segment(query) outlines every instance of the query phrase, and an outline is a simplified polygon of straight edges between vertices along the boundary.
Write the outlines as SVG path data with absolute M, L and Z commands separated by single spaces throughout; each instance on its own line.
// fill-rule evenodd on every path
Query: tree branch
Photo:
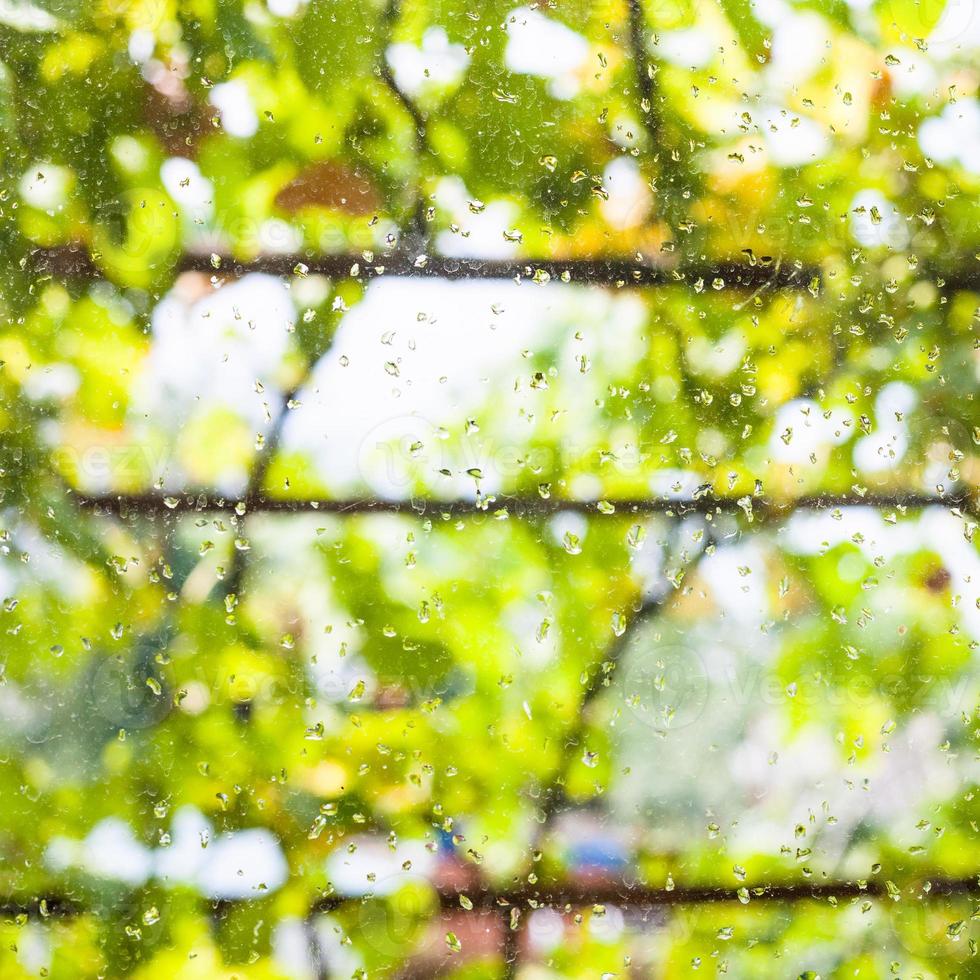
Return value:
M 570 803 L 564 787 L 569 765 L 575 760 L 566 750 L 577 748 L 585 739 L 588 729 L 587 713 L 591 704 L 609 684 L 615 670 L 633 638 L 644 625 L 664 610 L 674 593 L 666 585 L 661 592 L 644 600 L 622 632 L 605 650 L 603 655 L 588 668 L 586 683 L 573 726 L 563 738 L 563 757 L 558 769 L 544 792 L 544 801 L 541 807 L 543 819 L 535 838 L 535 843 L 547 832 L 558 813 Z M 685 575 L 696 568 L 705 554 L 714 553 L 714 540 L 706 531 L 704 545 L 685 567 Z
M 660 188 L 659 194 L 663 215 L 667 220 L 675 237 L 685 210 L 678 198 L 685 197 L 685 167 L 691 165 L 674 149 L 668 148 L 660 122 L 656 103 L 657 89 L 655 82 L 655 71 L 649 59 L 646 40 L 647 32 L 642 0 L 627 0 L 628 22 L 628 41 L 640 98 L 640 117 L 650 143 L 650 150 L 660 163 L 661 172 L 672 186 L 668 189 Z
M 379 69 L 381 79 L 405 110 L 411 119 L 414 129 L 415 158 L 417 171 L 412 220 L 419 247 L 423 249 L 428 240 L 428 227 L 421 173 L 422 161 L 431 152 L 428 136 L 427 120 L 417 105 L 398 84 L 384 54 L 382 52 Z M 386 34 L 390 34 L 399 14 L 399 0 L 389 0 L 383 16 L 383 24 Z

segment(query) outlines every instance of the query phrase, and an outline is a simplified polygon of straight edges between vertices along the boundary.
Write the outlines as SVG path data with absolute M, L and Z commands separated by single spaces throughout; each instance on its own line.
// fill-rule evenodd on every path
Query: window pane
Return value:
M 979 19 L 967 4 L 892 0 L 862 4 L 412 0 L 37 1 L 0 8 L 0 628 L 0 977 L 461 978 L 968 976 L 976 954 L 980 432 L 977 407 L 980 225 Z

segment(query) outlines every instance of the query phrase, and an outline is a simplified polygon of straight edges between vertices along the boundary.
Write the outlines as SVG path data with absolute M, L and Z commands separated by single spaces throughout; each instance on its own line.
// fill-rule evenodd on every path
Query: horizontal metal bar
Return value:
M 373 513 L 393 513 L 417 516 L 476 516 L 506 511 L 518 517 L 546 517 L 560 513 L 602 514 L 610 512 L 621 515 L 662 513 L 672 517 L 691 514 L 744 513 L 750 510 L 754 517 L 782 516 L 798 511 L 822 511 L 855 507 L 898 510 L 915 510 L 935 506 L 977 513 L 977 498 L 961 492 L 944 496 L 898 492 L 824 494 L 777 500 L 763 497 L 717 497 L 707 493 L 694 497 L 659 497 L 599 500 L 581 500 L 522 495 L 489 495 L 476 500 L 420 498 L 394 500 L 362 497 L 342 499 L 282 499 L 259 494 L 245 499 L 227 498 L 202 492 L 167 495 L 157 493 L 88 495 L 76 492 L 76 503 L 97 513 L 124 516 L 149 516 L 216 511 L 236 511 L 240 513 L 316 513 L 346 516 Z
M 495 892 L 491 890 L 465 893 L 475 907 L 497 907 L 505 903 L 522 907 L 556 907 L 606 904 L 634 908 L 677 905 L 697 905 L 740 902 L 746 894 L 750 902 L 758 901 L 790 903 L 813 900 L 844 899 L 864 897 L 877 898 L 890 894 L 884 879 L 875 878 L 861 881 L 825 881 L 771 884 L 746 884 L 743 889 L 703 886 L 679 886 L 657 889 L 612 881 L 606 883 L 584 882 L 539 889 L 528 887 L 513 891 Z M 916 894 L 937 897 L 943 896 L 980 894 L 980 882 L 976 876 L 965 878 L 931 878 L 911 886 Z M 440 899 L 444 907 L 458 907 L 458 894 L 440 893 Z
M 819 270 L 798 263 L 758 261 L 753 265 L 747 261 L 686 264 L 682 267 L 625 259 L 539 258 L 493 259 L 364 252 L 326 255 L 272 254 L 246 260 L 208 254 L 186 253 L 177 260 L 175 272 L 197 271 L 211 275 L 237 277 L 250 273 L 263 273 L 280 276 L 321 274 L 331 278 L 356 277 L 369 280 L 386 276 L 446 279 L 510 279 L 572 282 L 591 285 L 633 287 L 679 284 L 693 287 L 700 281 L 705 288 L 735 287 L 743 289 L 775 288 L 804 289 L 820 278 Z M 61 247 L 33 250 L 27 260 L 37 273 L 62 278 L 100 278 L 103 274 L 84 247 Z
M 623 258 L 533 258 L 499 259 L 417 255 L 400 253 L 270 254 L 243 261 L 227 256 L 189 252 L 180 256 L 174 266 L 174 273 L 194 271 L 222 277 L 239 277 L 252 272 L 279 276 L 320 274 L 332 278 L 355 277 L 368 280 L 385 276 L 446 279 L 563 281 L 587 285 L 622 288 L 673 285 L 694 287 L 701 283 L 706 290 L 721 286 L 752 290 L 765 288 L 803 290 L 822 280 L 819 268 L 797 261 L 758 260 L 675 263 Z M 24 260 L 39 276 L 97 279 L 105 275 L 84 247 L 76 245 L 33 249 Z M 917 279 L 925 279 L 946 290 L 980 290 L 980 269 L 958 267 L 948 271 L 920 268 Z
M 619 880 L 568 882 L 559 885 L 496 890 L 481 884 L 438 889 L 440 907 L 446 911 L 462 909 L 461 899 L 467 899 L 475 910 L 497 910 L 511 906 L 523 909 L 578 907 L 593 905 L 614 905 L 631 909 L 662 906 L 699 905 L 743 902 L 747 896 L 749 902 L 790 903 L 866 898 L 875 899 L 894 894 L 885 879 L 877 877 L 866 880 L 785 882 L 775 884 L 749 883 L 739 888 L 695 885 L 655 888 Z M 0 898 L 0 916 L 9 917 L 20 915 L 56 918 L 68 918 L 86 914 L 87 902 L 66 896 L 51 896 L 44 898 Z M 934 875 L 896 886 L 901 897 L 925 900 L 944 897 L 980 895 L 980 876 L 979 872 L 972 876 L 952 878 Z M 309 914 L 320 914 L 373 897 L 333 894 L 312 903 Z M 223 901 L 207 903 L 216 916 L 250 900 Z

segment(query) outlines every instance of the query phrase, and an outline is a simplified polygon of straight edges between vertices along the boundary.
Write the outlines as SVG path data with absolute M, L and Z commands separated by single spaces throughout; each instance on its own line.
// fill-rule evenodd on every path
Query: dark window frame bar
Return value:
M 312 513 L 344 517 L 368 514 L 399 514 L 417 517 L 493 516 L 505 512 L 517 518 L 546 518 L 563 512 L 602 517 L 662 514 L 668 517 L 699 515 L 744 514 L 749 507 L 753 518 L 785 517 L 797 512 L 822 512 L 855 508 L 889 509 L 902 513 L 938 506 L 963 514 L 977 515 L 980 504 L 974 495 L 964 492 L 939 495 L 899 492 L 876 492 L 808 495 L 784 500 L 765 497 L 740 498 L 711 496 L 655 497 L 592 499 L 544 498 L 528 494 L 491 494 L 473 499 L 423 497 L 391 499 L 370 497 L 332 498 L 281 498 L 260 493 L 237 497 L 225 497 L 202 490 L 173 493 L 119 493 L 91 494 L 74 490 L 73 497 L 75 504 L 100 516 L 153 517 L 208 512 L 234 512 L 241 516 L 252 514 L 293 514 Z M 603 513 L 606 503 L 613 505 L 613 512 Z
M 388 277 L 435 278 L 449 281 L 468 280 L 526 280 L 607 287 L 635 287 L 696 284 L 700 280 L 707 290 L 718 279 L 727 287 L 747 289 L 771 288 L 801 290 L 821 281 L 821 271 L 798 262 L 786 263 L 771 260 L 702 262 L 681 265 L 620 257 L 586 258 L 517 257 L 512 259 L 475 258 L 393 252 L 373 252 L 264 254 L 248 260 L 212 253 L 188 251 L 181 254 L 172 265 L 173 274 L 196 272 L 220 278 L 237 278 L 254 273 L 276 276 L 308 275 L 373 280 Z M 85 247 L 74 245 L 33 249 L 22 261 L 38 276 L 97 280 L 107 277 Z
M 435 888 L 443 912 L 461 911 L 460 898 L 468 898 L 475 910 L 489 911 L 516 908 L 526 911 L 549 908 L 554 910 L 573 909 L 595 904 L 635 908 L 713 904 L 794 903 L 862 898 L 876 899 L 898 896 L 926 900 L 959 896 L 980 896 L 980 875 L 953 877 L 927 873 L 909 882 L 895 885 L 880 876 L 863 879 L 821 879 L 810 882 L 748 883 L 737 888 L 717 885 L 677 885 L 672 888 L 658 888 L 611 878 L 598 881 L 570 881 L 537 887 L 529 885 L 513 889 L 495 888 L 478 882 L 472 886 Z M 68 919 L 83 916 L 90 910 L 86 904 L 70 896 L 55 895 L 19 899 L 11 898 L 0 900 L 0 916 L 8 918 L 24 915 L 46 919 Z M 329 913 L 347 905 L 369 901 L 384 902 L 387 896 L 367 893 L 363 895 L 327 894 L 309 905 L 308 915 L 313 916 Z M 213 900 L 202 897 L 201 902 L 210 906 L 216 917 L 236 906 L 266 899 Z
M 221 279 L 256 273 L 277 276 L 307 275 L 375 280 L 387 277 L 429 279 L 543 281 L 601 288 L 635 288 L 677 285 L 695 286 L 700 283 L 707 292 L 719 280 L 725 287 L 756 290 L 769 289 L 800 291 L 820 286 L 826 278 L 822 270 L 797 260 L 784 261 L 769 259 L 704 261 L 680 263 L 658 262 L 639 257 L 565 258 L 520 256 L 510 259 L 476 258 L 394 252 L 372 252 L 265 254 L 249 259 L 190 251 L 182 253 L 171 266 L 173 275 L 194 271 Z M 39 277 L 98 280 L 108 278 L 84 246 L 75 244 L 33 249 L 22 258 L 22 265 Z M 916 279 L 927 278 L 942 290 L 980 290 L 980 270 L 959 268 L 945 272 L 921 269 Z

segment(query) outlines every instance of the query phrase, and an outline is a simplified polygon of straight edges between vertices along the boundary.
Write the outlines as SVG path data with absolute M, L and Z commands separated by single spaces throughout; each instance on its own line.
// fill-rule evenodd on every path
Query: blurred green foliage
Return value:
M 959 129 L 931 156 L 924 133 L 977 115 L 976 42 L 941 3 L 692 3 L 433 0 L 247 3 L 230 0 L 37 0 L 0 9 L 0 976 L 13 977 L 504 976 L 505 927 L 520 925 L 521 977 L 569 976 L 970 977 L 976 970 L 977 821 L 978 333 L 980 166 Z M 469 385 L 421 420 L 413 412 L 365 436 L 361 407 L 330 398 L 353 387 L 364 402 L 455 381 L 462 356 L 428 348 L 433 380 L 414 380 L 410 352 L 387 321 L 416 301 L 365 275 L 391 255 L 473 254 L 528 260 L 619 259 L 688 270 L 729 262 L 798 271 L 792 288 L 739 289 L 719 276 L 632 290 L 608 282 L 491 284 L 474 298 L 425 279 L 417 302 L 449 305 L 467 330 L 499 317 L 498 360 L 472 342 Z M 431 504 L 414 514 L 264 514 L 183 503 L 260 491 L 272 499 L 392 495 L 378 475 L 391 462 L 404 498 L 493 497 L 463 516 Z M 719 903 L 629 907 L 630 888 L 802 886 L 870 880 L 868 896 L 770 903 L 753 890 Z M 268 253 L 351 255 L 347 275 L 225 278 L 218 256 L 247 260 Z M 619 888 L 625 900 L 554 909 L 466 907 L 484 886 L 530 894 L 562 886 Z M 850 507 L 789 516 L 797 497 L 952 493 L 961 508 Z M 692 494 L 740 502 L 735 513 L 636 515 L 622 500 Z M 101 513 L 81 498 L 93 493 L 158 494 L 164 508 Z M 585 515 L 524 513 L 511 498 L 545 501 L 580 496 L 601 502 Z M 88 254 L 93 269 L 69 275 L 51 255 Z M 214 275 L 180 270 L 187 254 L 214 256 Z M 366 359 L 378 361 L 370 384 L 341 382 Z M 530 292 L 514 333 L 502 314 Z M 808 63 L 790 39 L 807 36 L 819 49 Z M 382 333 L 367 359 L 355 330 Z M 458 899 L 440 913 L 436 885 Z

